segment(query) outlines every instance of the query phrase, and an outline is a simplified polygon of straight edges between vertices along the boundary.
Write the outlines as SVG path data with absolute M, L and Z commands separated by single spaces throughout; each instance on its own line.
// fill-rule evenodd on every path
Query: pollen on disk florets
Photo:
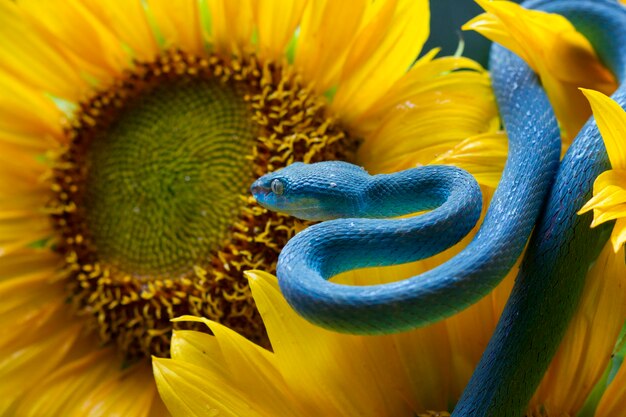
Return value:
M 169 319 L 187 314 L 203 316 L 224 324 L 261 345 L 268 346 L 268 338 L 242 272 L 253 268 L 274 272 L 279 251 L 302 224 L 289 217 L 269 212 L 257 205 L 247 192 L 250 184 L 257 177 L 295 161 L 350 160 L 358 144 L 325 113 L 324 101 L 311 91 L 288 65 L 260 61 L 252 53 L 243 57 L 199 56 L 171 50 L 151 62 L 139 63 L 112 84 L 82 102 L 66 128 L 69 146 L 57 157 L 52 176 L 53 199 L 49 210 L 60 236 L 56 249 L 64 256 L 69 279 L 69 298 L 79 314 L 89 317 L 104 343 L 116 343 L 127 360 L 148 355 L 167 356 L 173 325 Z M 176 328 L 191 324 L 175 323 Z

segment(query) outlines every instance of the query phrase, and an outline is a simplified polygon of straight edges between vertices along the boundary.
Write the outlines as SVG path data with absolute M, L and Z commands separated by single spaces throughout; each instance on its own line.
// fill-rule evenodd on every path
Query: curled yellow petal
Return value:
M 462 27 L 466 30 L 475 30 L 492 40 L 511 50 L 527 62 L 530 67 L 539 75 L 561 125 L 563 138 L 570 142 L 591 114 L 589 107 L 577 89 L 581 86 L 610 93 L 617 87 L 612 75 L 600 63 L 591 45 L 573 26 L 569 21 L 560 15 L 527 9 L 508 1 L 494 1 L 476 0 L 488 12 L 471 20 Z
M 617 169 L 626 170 L 626 111 L 616 102 L 602 93 L 597 91 L 581 88 L 581 90 L 591 105 L 593 114 L 601 134 L 608 153 L 612 168 Z
M 228 374 L 227 368 L 223 362 L 223 356 L 219 345 L 216 338 L 204 333 L 193 331 L 178 330 L 174 332 L 172 339 L 170 352 L 173 359 L 186 361 L 205 368 L 210 369 L 226 378 Z
M 578 213 L 583 214 L 591 210 L 598 211 L 598 213 L 616 206 L 626 203 L 626 171 L 610 170 L 599 175 L 594 182 L 594 195 L 581 209 Z M 596 219 L 592 227 L 601 223 Z
M 233 417 L 264 417 L 250 403 L 247 396 L 232 386 L 225 385 L 222 380 L 215 378 L 212 374 L 203 372 L 203 368 L 191 363 L 169 359 L 153 358 L 153 372 L 160 395 L 173 417 L 214 417 L 218 416 Z M 209 386 L 210 390 L 205 389 Z
M 619 104 L 600 92 L 587 89 L 581 89 L 589 101 L 593 110 L 593 114 L 605 144 L 613 169 L 604 172 L 595 179 L 593 190 L 593 197 L 580 209 L 579 214 L 583 214 L 593 209 L 594 217 L 591 227 L 593 227 L 611 220 L 617 220 L 611 236 L 611 240 L 615 253 L 626 243 L 626 113 Z

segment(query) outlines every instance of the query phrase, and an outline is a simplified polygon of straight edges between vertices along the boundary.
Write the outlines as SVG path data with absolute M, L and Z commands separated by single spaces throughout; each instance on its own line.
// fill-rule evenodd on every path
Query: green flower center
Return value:
M 254 145 L 255 130 L 251 120 L 251 113 L 240 95 L 219 81 L 202 79 L 182 79 L 160 85 L 129 103 L 114 124 L 94 137 L 85 156 L 85 163 L 88 168 L 84 200 L 86 223 L 101 259 L 136 276 L 175 276 L 189 272 L 223 242 L 241 204 L 240 195 L 248 188 L 251 175 L 249 156 Z

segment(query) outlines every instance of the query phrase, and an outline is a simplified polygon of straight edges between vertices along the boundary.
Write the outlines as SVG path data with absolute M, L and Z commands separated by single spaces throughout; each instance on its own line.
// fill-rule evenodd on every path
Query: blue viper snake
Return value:
M 358 334 L 382 334 L 400 332 L 439 321 L 471 305 L 490 292 L 506 275 L 529 243 L 516 282 L 492 339 L 452 416 L 521 416 L 562 338 L 582 293 L 585 275 L 608 238 L 612 224 L 590 229 L 591 214 L 580 216 L 576 214 L 590 196 L 595 177 L 610 167 L 604 146 L 593 119 L 585 125 L 559 164 L 561 144 L 558 125 L 546 96 L 534 72 L 511 52 L 494 45 L 490 60 L 492 82 L 502 120 L 510 140 L 507 163 L 482 224 L 472 241 L 456 256 L 432 270 L 404 280 L 381 285 L 359 286 L 340 285 L 327 280 L 341 272 L 368 266 L 403 263 L 428 257 L 454 244 L 471 229 L 479 216 L 481 202 L 478 187 L 465 172 L 451 167 L 429 166 L 387 175 L 370 176 L 360 168 L 344 163 L 294 164 L 259 178 L 250 189 L 260 204 L 268 208 L 311 220 L 329 220 L 309 227 L 289 241 L 281 253 L 277 269 L 280 287 L 289 304 L 307 320 L 329 329 Z M 588 38 L 602 60 L 621 82 L 626 76 L 626 9 L 614 1 L 566 0 L 526 2 L 525 7 L 563 14 Z M 626 98 L 623 83 L 611 97 L 624 107 Z M 424 215 L 400 219 L 382 219 L 422 210 L 432 210 Z

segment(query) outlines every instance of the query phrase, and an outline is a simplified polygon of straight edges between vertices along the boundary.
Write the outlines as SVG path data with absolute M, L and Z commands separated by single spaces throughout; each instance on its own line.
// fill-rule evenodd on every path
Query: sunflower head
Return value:
M 328 159 L 350 159 L 357 145 L 326 113 L 323 101 L 308 89 L 288 65 L 259 60 L 254 54 L 237 57 L 214 54 L 197 55 L 171 49 L 150 62 L 140 62 L 82 102 L 65 129 L 69 144 L 55 157 L 51 188 L 54 195 L 48 208 L 60 237 L 56 250 L 65 258 L 70 298 L 79 313 L 90 316 L 103 342 L 113 341 L 130 357 L 153 354 L 165 357 L 169 349 L 170 319 L 185 314 L 212 317 L 263 346 L 269 345 L 242 272 L 260 266 L 273 270 L 280 249 L 298 228 L 296 220 L 262 210 L 248 195 L 248 187 L 255 177 L 295 161 L 313 162 Z

